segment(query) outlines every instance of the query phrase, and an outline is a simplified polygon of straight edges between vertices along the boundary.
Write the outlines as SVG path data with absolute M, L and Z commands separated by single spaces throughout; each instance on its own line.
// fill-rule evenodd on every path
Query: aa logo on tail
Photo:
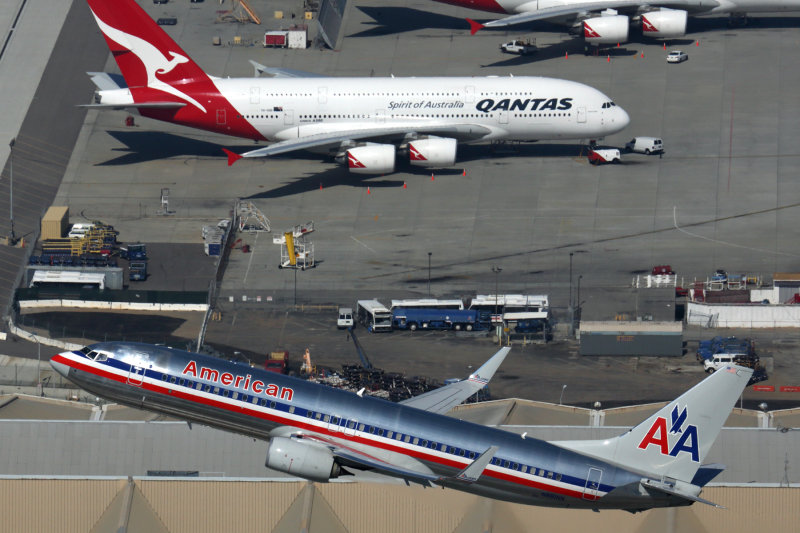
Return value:
M 681 411 L 676 404 L 670 416 L 669 430 L 667 420 L 663 417 L 656 418 L 645 436 L 639 444 L 638 448 L 644 450 L 651 446 L 656 446 L 660 454 L 667 456 L 677 457 L 680 452 L 690 453 L 692 462 L 699 462 L 699 446 L 697 426 L 689 424 L 684 427 L 688 417 L 686 406 Z M 671 439 L 674 443 L 670 443 Z

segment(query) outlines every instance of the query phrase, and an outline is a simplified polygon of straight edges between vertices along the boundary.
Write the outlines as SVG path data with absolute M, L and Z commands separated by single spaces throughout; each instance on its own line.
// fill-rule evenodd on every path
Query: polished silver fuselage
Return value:
M 294 432 L 311 433 L 368 453 L 420 462 L 439 475 L 453 476 L 472 462 L 475 457 L 491 446 L 499 447 L 494 459 L 474 484 L 461 483 L 453 479 L 441 481 L 442 485 L 488 497 L 526 504 L 597 509 L 614 508 L 637 510 L 660 506 L 687 505 L 685 501 L 665 495 L 644 493 L 639 487 L 640 474 L 531 438 L 318 384 L 198 354 L 157 346 L 121 342 L 96 344 L 91 347 L 112 355 L 103 361 L 90 359 L 85 352 L 68 352 L 54 356 L 51 362 L 55 369 L 83 388 L 101 397 L 134 407 L 153 411 L 262 439 Z

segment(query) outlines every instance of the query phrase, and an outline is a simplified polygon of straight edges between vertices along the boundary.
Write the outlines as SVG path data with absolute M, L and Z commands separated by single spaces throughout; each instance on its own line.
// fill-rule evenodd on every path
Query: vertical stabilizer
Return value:
M 691 482 L 735 404 L 751 377 L 753 369 L 735 366 L 729 366 L 718 370 L 646 420 L 621 436 L 605 440 L 552 442 L 552 444 L 606 461 L 628 469 L 660 477 L 668 477 L 687 482 Z
M 149 88 L 168 93 L 202 110 L 201 105 L 187 94 L 177 88 L 195 82 L 208 80 L 207 75 L 200 68 L 154 21 L 134 0 L 88 0 L 88 4 L 128 86 L 132 88 Z

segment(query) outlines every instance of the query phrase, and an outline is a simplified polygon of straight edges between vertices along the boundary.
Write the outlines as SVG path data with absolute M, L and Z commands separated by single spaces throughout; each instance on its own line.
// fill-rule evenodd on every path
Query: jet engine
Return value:
M 622 15 L 612 15 L 608 16 L 600 16 L 587 19 L 582 22 L 583 28 L 583 35 L 586 42 L 592 44 L 608 44 L 624 42 L 628 40 L 629 26 L 629 17 Z
M 672 38 L 684 36 L 686 32 L 688 13 L 683 10 L 663 9 L 662 9 L 641 14 L 641 23 L 643 35 L 647 37 L 656 38 Z
M 346 153 L 347 165 L 350 172 L 358 174 L 380 174 L 393 172 L 395 168 L 395 145 L 367 143 L 367 144 L 348 149 Z
M 339 476 L 341 472 L 339 464 L 335 462 L 333 456 L 326 448 L 287 437 L 272 437 L 270 441 L 265 464 L 268 468 L 287 473 L 306 479 L 319 482 L 326 482 Z
M 454 165 L 456 157 L 457 141 L 451 138 L 430 137 L 423 139 L 419 139 L 408 142 L 408 150 L 409 160 L 412 165 L 426 167 L 448 167 Z

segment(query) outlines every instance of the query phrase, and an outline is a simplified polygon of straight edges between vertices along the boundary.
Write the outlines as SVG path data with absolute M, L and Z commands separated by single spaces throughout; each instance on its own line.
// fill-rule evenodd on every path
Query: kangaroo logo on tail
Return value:
M 171 58 L 167 58 L 160 50 L 147 41 L 107 25 L 93 12 L 98 25 L 103 33 L 109 38 L 130 50 L 144 65 L 147 75 L 147 87 L 174 95 L 197 108 L 202 112 L 206 113 L 205 108 L 196 100 L 165 82 L 158 79 L 157 75 L 165 75 L 181 64 L 189 62 L 189 58 L 169 50 Z

